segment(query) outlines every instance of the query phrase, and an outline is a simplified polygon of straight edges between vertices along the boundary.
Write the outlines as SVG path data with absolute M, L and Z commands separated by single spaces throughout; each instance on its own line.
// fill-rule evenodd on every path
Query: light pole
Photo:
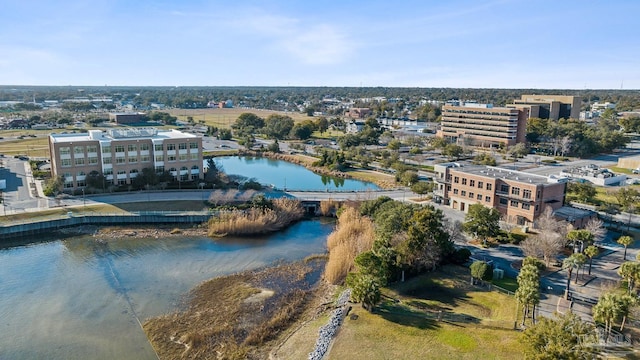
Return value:
M 86 189 L 82 188 L 83 202 L 83 207 L 86 211 L 86 205 L 85 190 Z

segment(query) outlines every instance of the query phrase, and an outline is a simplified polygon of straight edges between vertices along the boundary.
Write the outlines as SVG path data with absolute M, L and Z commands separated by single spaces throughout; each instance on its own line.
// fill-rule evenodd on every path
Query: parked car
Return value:
M 640 174 L 640 168 L 637 168 L 631 171 L 633 172 L 631 173 L 636 174 Z

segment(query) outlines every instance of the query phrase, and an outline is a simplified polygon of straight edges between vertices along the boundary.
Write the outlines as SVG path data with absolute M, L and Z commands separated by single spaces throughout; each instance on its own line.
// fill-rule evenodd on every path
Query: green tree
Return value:
M 475 286 L 476 280 L 480 280 L 484 281 L 487 280 L 491 280 L 492 276 L 492 271 L 491 266 L 487 263 L 483 261 L 475 261 L 470 265 L 471 279 L 471 284 Z
M 106 182 L 106 178 L 101 172 L 94 170 L 90 172 L 89 172 L 86 177 L 86 181 L 87 187 L 93 188 L 96 189 L 104 189 Z
M 315 125 L 310 121 L 305 121 L 300 123 L 296 123 L 291 130 L 291 136 L 297 139 L 304 140 L 310 138 L 312 134 L 315 129 Z
M 405 186 L 410 186 L 413 184 L 417 183 L 419 178 L 417 173 L 416 171 L 408 170 L 409 171 L 404 171 L 400 176 L 400 182 Z
M 291 131 L 294 126 L 294 122 L 292 118 L 286 115 L 270 114 L 266 119 L 262 131 L 267 137 L 275 139 L 283 139 L 287 137 Z
M 525 348 L 525 358 L 537 360 L 552 360 L 561 359 L 582 360 L 593 359 L 595 356 L 594 349 L 589 345 L 596 342 L 595 331 L 594 326 L 580 319 L 581 318 L 570 311 L 564 314 L 555 314 L 554 318 L 542 318 L 534 325 L 529 327 L 524 331 L 520 340 Z
M 623 261 L 626 261 L 627 250 L 628 246 L 632 245 L 634 242 L 634 238 L 630 236 L 626 236 L 626 235 L 618 238 L 616 242 L 621 245 L 624 246 L 624 250 Z
M 577 230 L 573 230 L 569 231 L 567 235 L 567 239 L 571 241 L 573 250 L 577 248 L 577 243 L 580 243 L 580 249 L 582 250 L 585 245 L 589 245 L 593 242 L 594 238 L 593 234 L 589 231 L 585 229 L 579 229 Z
M 481 239 L 485 245 L 488 237 L 496 237 L 500 232 L 500 225 L 499 227 L 500 214 L 498 210 L 486 207 L 481 204 L 474 204 L 469 206 L 468 212 L 465 216 L 465 222 L 463 225 L 463 230 L 477 238 Z
M 57 176 L 46 180 L 44 185 L 43 192 L 45 196 L 54 196 L 60 193 L 62 190 L 64 183 L 64 177 L 62 176 Z
M 525 156 L 528 154 L 528 150 L 525 143 L 518 143 L 508 148 L 508 153 L 514 160 Z
M 590 245 L 584 250 L 584 254 L 589 258 L 589 267 L 588 274 L 591 275 L 591 273 L 593 258 L 598 255 L 599 251 L 598 247 L 594 245 Z
M 251 113 L 241 113 L 232 126 L 238 136 L 241 137 L 249 136 L 257 132 L 262 130 L 265 125 L 265 121 L 261 118 L 255 114 Z
M 573 271 L 581 266 L 585 262 L 581 262 L 581 259 L 576 252 L 563 260 L 562 268 L 568 271 L 568 275 L 567 282 L 565 292 L 565 298 L 568 299 L 570 291 L 570 284 L 571 278 Z M 577 282 L 577 275 L 576 280 Z
M 640 281 L 640 263 L 628 261 L 623 263 L 618 270 L 618 274 L 627 281 L 628 289 L 628 293 L 631 294 L 637 282 Z
M 623 117 L 619 119 L 619 125 L 624 129 L 622 130 L 626 133 L 636 133 L 640 132 L 640 117 L 634 116 L 630 116 L 632 117 Z
M 629 187 L 622 187 L 614 194 L 617 201 L 623 210 L 629 213 L 629 219 L 627 229 L 628 232 L 630 228 L 631 218 L 632 212 L 640 201 L 640 193 L 636 189 Z
M 459 159 L 464 154 L 464 150 L 461 146 L 454 144 L 448 144 L 442 149 L 442 154 L 450 159 L 455 160 Z
M 542 264 L 537 259 L 531 258 L 537 261 L 536 265 L 531 261 L 523 264 L 517 278 L 518 287 L 515 293 L 515 297 L 518 302 L 523 305 L 523 316 L 522 323 L 524 326 L 528 314 L 531 313 L 532 322 L 535 323 L 535 308 L 540 300 L 540 292 L 539 269 L 537 265 Z
M 329 121 L 325 118 L 327 117 L 319 117 L 315 122 L 315 126 L 318 131 L 322 134 L 327 131 L 327 130 L 329 126 Z
M 433 191 L 435 187 L 435 183 L 433 182 L 422 181 L 418 181 L 416 182 L 411 184 L 411 191 L 415 193 L 420 195 L 424 195 L 429 193 Z
M 453 244 L 443 225 L 444 217 L 442 211 L 433 207 L 428 205 L 415 211 L 408 222 L 408 226 L 406 238 L 402 243 L 398 245 L 398 251 L 401 260 L 400 262 L 415 272 L 420 272 L 430 268 L 434 268 L 440 260 L 450 255 L 454 250 Z
M 387 148 L 394 151 L 399 151 L 400 147 L 401 147 L 401 143 L 399 140 L 393 139 L 387 144 Z
M 380 287 L 375 277 L 368 274 L 353 274 L 353 276 L 348 276 L 347 283 L 352 289 L 352 298 L 357 302 L 362 302 L 362 307 L 371 312 L 376 304 L 380 301 L 381 296 Z
M 268 145 L 267 150 L 271 152 L 278 153 L 280 152 L 280 148 L 277 138 L 274 142 Z
M 597 304 L 593 306 L 592 311 L 594 320 L 605 324 L 606 335 L 605 340 L 606 341 L 610 335 L 613 324 L 622 314 L 622 309 L 620 301 L 614 293 L 604 293 L 599 299 Z
M 573 182 L 569 182 L 567 185 L 567 194 L 573 196 L 577 200 L 586 203 L 591 203 L 593 199 L 597 193 L 596 189 L 593 184 L 587 182 L 583 183 Z

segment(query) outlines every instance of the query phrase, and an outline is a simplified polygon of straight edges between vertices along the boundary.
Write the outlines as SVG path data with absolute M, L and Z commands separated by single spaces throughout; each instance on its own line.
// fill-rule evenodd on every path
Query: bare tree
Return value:
M 572 143 L 572 139 L 568 136 L 566 136 L 562 138 L 559 143 L 561 154 L 564 158 L 565 154 L 566 153 L 568 153 L 570 151 Z
M 449 219 L 445 218 L 443 222 L 443 226 L 445 231 L 449 234 L 450 240 L 457 243 L 467 243 L 467 238 L 464 233 L 462 226 L 462 222 L 458 221 L 452 221 Z
M 559 148 L 560 148 L 560 144 L 561 140 L 562 139 L 554 138 L 550 140 L 552 140 L 553 152 L 554 156 L 556 156 Z
M 607 231 L 604 227 L 603 221 L 597 218 L 591 218 L 587 223 L 584 228 L 589 231 L 593 236 L 594 242 L 598 242 L 603 240 L 605 238 Z
M 549 266 L 551 259 L 555 257 L 563 248 L 566 242 L 565 237 L 568 230 L 567 222 L 555 220 L 551 207 L 547 207 L 535 223 L 537 234 L 529 237 L 521 245 L 524 253 L 528 256 L 542 257 L 546 266 Z

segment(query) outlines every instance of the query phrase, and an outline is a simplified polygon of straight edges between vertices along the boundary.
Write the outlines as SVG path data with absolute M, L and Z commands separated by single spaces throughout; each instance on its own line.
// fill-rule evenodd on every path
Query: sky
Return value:
M 640 0 L 593 1 L 589 0 L 407 0 L 392 1 L 274 0 L 251 1 L 181 0 L 0 0 L 0 85 L 149 86 L 321 86 L 582 89 L 640 89 L 640 28 L 637 24 Z

